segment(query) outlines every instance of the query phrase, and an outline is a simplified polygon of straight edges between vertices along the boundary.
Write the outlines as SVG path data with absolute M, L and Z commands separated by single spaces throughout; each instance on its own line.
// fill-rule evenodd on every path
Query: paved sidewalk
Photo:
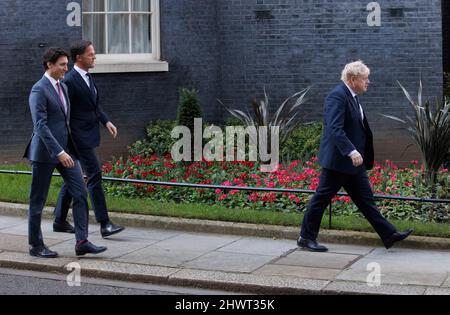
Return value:
M 119 280 L 186 286 L 254 293 L 281 294 L 450 294 L 450 251 L 395 248 L 388 251 L 380 247 L 353 245 L 329 244 L 330 253 L 312 253 L 297 249 L 295 241 L 291 240 L 233 235 L 209 234 L 166 229 L 128 227 L 125 231 L 107 240 L 101 238 L 98 225 L 90 225 L 90 240 L 96 244 L 108 246 L 108 251 L 100 255 L 77 258 L 74 252 L 74 236 L 69 234 L 53 233 L 51 220 L 44 220 L 42 224 L 45 241 L 50 248 L 59 252 L 61 258 L 50 260 L 38 259 L 28 255 L 26 218 L 0 215 L 0 267 L 68 273 L 64 266 L 72 262 L 80 263 L 82 275 Z M 377 280 L 374 272 L 379 266 L 381 273 L 381 286 L 375 287 L 367 285 L 367 279 Z

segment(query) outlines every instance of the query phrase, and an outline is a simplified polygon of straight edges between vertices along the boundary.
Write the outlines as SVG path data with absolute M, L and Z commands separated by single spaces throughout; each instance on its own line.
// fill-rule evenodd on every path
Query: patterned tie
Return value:
M 67 108 L 64 95 L 63 93 L 59 82 L 56 83 L 56 84 L 58 91 L 59 97 L 64 109 L 64 113 L 67 115 Z
M 86 74 L 87 78 L 88 76 L 89 82 L 89 87 L 91 92 L 95 99 L 97 94 L 97 93 L 95 88 L 91 74 L 89 72 L 87 73 Z

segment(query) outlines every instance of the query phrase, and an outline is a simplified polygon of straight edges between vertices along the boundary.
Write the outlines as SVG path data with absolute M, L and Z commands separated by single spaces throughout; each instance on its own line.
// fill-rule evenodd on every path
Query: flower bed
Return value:
M 103 165 L 104 176 L 133 179 L 172 182 L 178 182 L 221 185 L 230 187 L 230 190 L 220 190 L 165 187 L 139 184 L 106 184 L 105 189 L 109 195 L 144 198 L 162 201 L 172 201 L 190 203 L 218 204 L 231 208 L 246 208 L 277 211 L 303 211 L 311 195 L 300 194 L 261 192 L 241 192 L 231 187 L 259 187 L 305 189 L 315 190 L 319 184 L 320 168 L 315 157 L 305 162 L 295 161 L 287 165 L 281 165 L 276 173 L 260 173 L 259 164 L 252 162 L 215 162 L 175 163 L 169 154 L 161 157 L 155 155 L 147 158 L 136 156 L 118 160 Z M 369 174 L 370 181 L 376 194 L 400 196 L 430 197 L 429 193 L 422 183 L 421 175 L 423 170 L 417 161 L 413 161 L 409 168 L 400 168 L 387 160 L 384 164 L 376 164 L 374 168 Z M 442 222 L 448 220 L 450 209 L 449 205 L 434 205 L 382 200 L 377 203 L 381 212 L 389 218 L 407 220 L 434 221 Z M 333 210 L 336 214 L 345 215 L 359 215 L 356 208 L 348 197 L 335 197 L 333 201 Z M 437 198 L 449 198 L 449 173 L 447 169 L 442 169 L 439 173 L 439 182 L 437 188 Z

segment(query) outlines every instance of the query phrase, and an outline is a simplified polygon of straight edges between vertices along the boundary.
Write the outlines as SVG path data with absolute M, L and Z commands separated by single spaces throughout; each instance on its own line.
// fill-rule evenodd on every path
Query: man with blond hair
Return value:
M 324 252 L 328 250 L 325 246 L 318 244 L 316 240 L 318 236 L 321 221 L 325 210 L 335 195 L 343 186 L 355 204 L 379 235 L 384 245 L 388 250 L 395 243 L 404 239 L 412 233 L 411 229 L 405 232 L 398 232 L 395 227 L 384 218 L 376 206 L 366 170 L 372 169 L 374 160 L 373 137 L 365 114 L 358 97 L 368 91 L 370 70 L 361 60 L 346 65 L 341 76 L 342 83 L 335 88 L 326 98 L 324 108 L 324 128 L 320 148 L 319 159 L 322 170 L 319 187 L 310 202 L 304 217 L 299 238 L 297 242 L 298 246 L 316 252 Z

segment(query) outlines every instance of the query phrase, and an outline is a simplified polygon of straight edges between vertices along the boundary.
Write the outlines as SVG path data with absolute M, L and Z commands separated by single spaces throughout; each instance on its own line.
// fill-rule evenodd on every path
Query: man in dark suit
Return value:
M 71 48 L 71 55 L 75 64 L 73 69 L 68 72 L 64 81 L 68 87 L 69 97 L 71 104 L 71 115 L 70 124 L 74 142 L 78 150 L 81 164 L 87 178 L 87 186 L 92 203 L 97 222 L 101 223 L 101 233 L 102 237 L 107 237 L 120 232 L 125 228 L 112 223 L 109 218 L 102 183 L 102 174 L 100 166 L 95 153 L 95 148 L 99 146 L 100 140 L 99 122 L 103 124 L 115 139 L 117 135 L 117 128 L 111 123 L 109 118 L 103 111 L 99 104 L 99 97 L 97 88 L 88 69 L 95 67 L 95 51 L 92 42 L 82 40 L 73 44 Z M 74 229 L 67 219 L 68 210 L 72 201 L 72 197 L 68 188 L 64 183 L 61 189 L 55 211 L 55 219 L 53 227 L 55 232 L 60 232 L 73 233 Z
M 61 81 L 67 71 L 68 61 L 68 54 L 60 48 L 50 48 L 43 57 L 43 64 L 46 71 L 44 75 L 32 88 L 29 99 L 29 103 L 34 127 L 32 137 L 25 151 L 24 157 L 28 158 L 32 163 L 32 179 L 30 197 L 29 220 L 29 235 L 30 255 L 45 258 L 54 258 L 58 256 L 57 252 L 52 251 L 44 244 L 41 227 L 42 212 L 45 205 L 53 172 L 55 168 L 60 172 L 67 188 L 74 200 L 74 209 L 73 213 L 75 225 L 76 244 L 75 251 L 77 255 L 84 255 L 90 253 L 97 254 L 105 251 L 107 247 L 98 247 L 88 241 L 88 211 L 87 194 L 80 165 L 77 159 L 77 151 L 72 140 L 69 124 L 70 114 L 70 104 L 66 85 Z
M 404 232 L 397 232 L 396 228 L 383 217 L 376 206 L 366 170 L 372 169 L 374 160 L 373 137 L 366 117 L 357 96 L 366 92 L 370 83 L 369 78 L 370 70 L 361 60 L 347 65 L 342 73 L 342 84 L 338 85 L 326 98 L 324 109 L 324 129 L 321 142 L 319 158 L 322 169 L 319 187 L 309 204 L 302 223 L 300 237 L 297 242 L 300 247 L 305 248 L 311 251 L 323 252 L 328 250 L 325 246 L 318 244 L 317 239 L 321 221 L 325 210 L 331 200 L 343 186 L 353 201 L 378 234 L 386 248 L 392 247 L 394 243 L 402 240 L 411 234 L 412 230 Z

